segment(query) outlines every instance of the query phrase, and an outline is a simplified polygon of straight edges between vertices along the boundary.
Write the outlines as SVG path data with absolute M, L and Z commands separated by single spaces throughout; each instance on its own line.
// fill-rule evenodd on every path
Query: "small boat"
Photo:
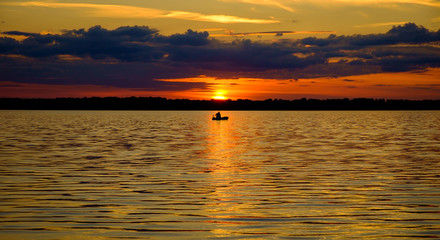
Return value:
M 222 117 L 220 112 L 218 112 L 212 116 L 212 120 L 228 120 L 229 117 L 227 116 Z
M 228 120 L 229 117 L 227 116 L 218 118 L 214 116 L 213 115 L 212 120 Z

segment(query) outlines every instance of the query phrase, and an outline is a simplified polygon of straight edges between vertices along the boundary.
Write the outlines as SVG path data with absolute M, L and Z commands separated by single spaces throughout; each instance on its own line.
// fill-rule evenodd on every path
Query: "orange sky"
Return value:
M 405 99 L 440 99 L 440 86 L 439 82 L 440 74 L 440 68 L 430 68 L 425 71 L 417 72 L 384 73 L 363 75 L 349 76 L 334 78 L 318 78 L 291 80 L 260 79 L 254 78 L 228 79 L 221 79 L 202 77 L 185 79 L 165 80 L 168 81 L 179 81 L 198 82 L 203 81 L 211 83 L 211 92 L 207 92 L 202 90 L 182 92 L 183 98 L 202 99 L 208 99 L 217 96 L 224 96 L 230 99 L 254 99 L 263 100 L 269 98 L 294 99 L 303 97 L 324 99 L 329 98 L 342 98 L 340 97 L 353 98 L 363 97 L 372 98 Z
M 218 97 L 222 97 L 233 100 L 242 99 L 264 100 L 269 98 L 290 99 L 296 99 L 304 97 L 321 99 L 334 98 L 356 98 L 361 97 L 395 99 L 440 99 L 440 86 L 439 82 L 440 68 L 430 68 L 425 71 L 418 72 L 384 73 L 341 77 L 335 78 L 318 78 L 291 80 L 259 79 L 255 78 L 221 79 L 201 76 L 197 78 L 177 79 L 168 79 L 163 81 L 172 82 L 205 82 L 209 84 L 209 89 L 196 89 L 185 91 L 139 91 L 135 89 L 111 87 L 106 87 L 95 85 L 59 85 L 0 82 L 0 96 L 5 97 L 44 98 L 67 97 L 96 97 L 116 96 L 120 97 L 143 96 L 158 96 L 170 98 L 201 99 L 210 99 Z

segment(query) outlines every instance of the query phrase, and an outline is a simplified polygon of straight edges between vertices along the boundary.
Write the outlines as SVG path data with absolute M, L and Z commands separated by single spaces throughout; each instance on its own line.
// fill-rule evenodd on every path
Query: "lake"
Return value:
M 228 121 L 211 121 L 211 111 L 0 111 L 0 239 L 351 239 L 356 238 L 391 239 L 440 238 L 440 111 L 226 111 L 221 113 L 230 117 Z

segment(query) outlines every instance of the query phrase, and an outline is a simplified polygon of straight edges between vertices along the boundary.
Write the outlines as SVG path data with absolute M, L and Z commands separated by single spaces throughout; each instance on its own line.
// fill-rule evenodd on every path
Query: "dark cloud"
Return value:
M 364 65 L 379 66 L 383 71 L 390 72 L 400 72 L 429 67 L 436 67 L 440 66 L 440 50 L 438 46 L 430 45 L 440 41 L 440 30 L 436 32 L 430 31 L 422 26 L 418 26 L 412 22 L 401 26 L 396 26 L 387 32 L 382 34 L 355 35 L 349 36 L 342 36 L 330 35 L 329 37 L 320 39 L 313 37 L 303 39 L 298 41 L 304 46 L 308 46 L 313 52 L 323 52 L 327 58 L 336 57 L 342 58 L 341 62 L 351 65 L 366 66 Z
M 235 40 L 231 42 L 223 42 L 210 37 L 208 33 L 189 30 L 184 33 L 167 36 L 160 34 L 158 30 L 143 26 L 126 26 L 111 30 L 96 26 L 88 29 L 66 30 L 59 34 L 43 34 L 15 31 L 3 32 L 8 36 L 26 37 L 21 41 L 8 37 L 0 37 L 0 80 L 14 82 L 29 82 L 55 84 L 92 84 L 156 90 L 181 90 L 193 88 L 207 88 L 207 84 L 186 82 L 172 83 L 158 80 L 193 77 L 201 75 L 223 78 L 253 77 L 262 78 L 292 79 L 318 77 L 335 77 L 391 71 L 421 70 L 428 67 L 440 67 L 440 48 L 433 43 L 440 41 L 440 31 L 434 32 L 412 23 L 400 26 L 395 26 L 385 33 L 377 34 L 343 36 L 331 35 L 326 38 L 311 37 L 298 40 L 280 40 L 272 42 L 254 42 L 250 40 Z M 334 58 L 339 61 L 329 61 Z
M 23 36 L 28 36 L 26 37 L 33 36 L 39 36 L 39 34 L 35 33 L 30 33 L 19 31 L 7 31 L 2 33 L 10 35 Z
M 151 91 L 182 90 L 186 90 L 195 88 L 206 89 L 208 84 L 201 82 L 172 82 L 160 81 L 160 79 L 169 79 L 180 78 L 183 76 L 192 77 L 196 77 L 201 74 L 197 69 L 189 68 L 185 70 L 179 67 L 167 66 L 155 63 L 135 62 L 124 62 L 116 63 L 111 61 L 101 60 L 102 61 L 92 60 L 60 61 L 56 59 L 35 59 L 31 62 L 26 58 L 14 58 L 0 57 L 0 81 L 9 81 L 27 83 L 33 83 L 63 85 L 82 85 L 87 84 L 119 87 L 126 88 L 137 88 L 148 89 Z
M 20 46 L 20 43 L 16 40 L 12 38 L 5 37 L 1 37 L 0 40 L 0 53 L 6 54 L 12 52 Z
M 169 60 L 185 64 L 190 64 L 204 69 L 216 71 L 222 70 L 223 71 L 250 72 L 272 70 L 289 69 L 291 70 L 305 67 L 309 65 L 325 62 L 325 57 L 316 55 L 305 58 L 299 58 L 293 55 L 294 50 L 285 46 L 280 46 L 257 43 L 246 40 L 238 40 L 231 43 L 223 43 L 219 45 L 209 46 L 203 48 L 189 47 L 184 48 L 178 47 L 169 48 Z
M 382 34 L 355 35 L 349 36 L 337 36 L 332 34 L 327 38 L 321 38 L 311 37 L 300 40 L 302 44 L 309 45 L 313 45 L 321 47 L 328 46 L 332 46 L 345 49 L 353 49 L 366 46 L 386 45 L 402 43 L 416 44 L 440 41 L 440 30 L 436 32 L 432 32 L 422 26 L 418 26 L 413 23 L 408 23 L 404 25 L 395 26 L 386 33 Z
M 209 33 L 205 31 L 206 32 L 197 32 L 190 30 L 189 30 L 184 34 L 174 34 L 167 38 L 167 42 L 171 43 L 169 44 L 180 46 L 180 45 L 199 46 L 205 45 L 209 43 Z
M 394 47 L 382 48 L 378 49 L 374 52 L 375 58 L 369 62 L 381 66 L 383 71 L 397 72 L 413 70 L 426 68 L 426 66 L 436 67 L 440 66 L 440 48 L 432 46 L 408 46 L 404 47 Z
M 124 61 L 150 61 L 161 58 L 163 54 L 159 49 L 146 45 L 141 44 L 153 41 L 157 35 L 157 30 L 151 29 L 145 26 L 121 27 L 114 30 L 108 30 L 99 26 L 95 26 L 87 30 L 82 29 L 65 31 L 61 34 L 49 34 L 45 35 L 37 34 L 30 34 L 19 32 L 7 32 L 5 34 L 29 36 L 18 45 L 6 52 L 1 53 L 8 53 L 19 54 L 25 56 L 38 58 L 45 57 L 49 57 L 63 54 L 81 57 L 89 57 L 96 59 L 113 58 Z

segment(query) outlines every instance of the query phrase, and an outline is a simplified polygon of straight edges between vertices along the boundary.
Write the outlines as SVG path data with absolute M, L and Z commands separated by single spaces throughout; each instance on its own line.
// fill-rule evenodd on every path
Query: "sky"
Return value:
M 135 0 L 25 1 L 3 0 L 0 4 L 0 97 L 38 98 L 112 96 L 122 97 L 139 96 L 155 96 L 176 99 L 248 99 L 252 100 L 314 98 L 320 99 L 349 98 L 420 99 L 440 99 L 440 0 L 434 0 L 188 0 Z

